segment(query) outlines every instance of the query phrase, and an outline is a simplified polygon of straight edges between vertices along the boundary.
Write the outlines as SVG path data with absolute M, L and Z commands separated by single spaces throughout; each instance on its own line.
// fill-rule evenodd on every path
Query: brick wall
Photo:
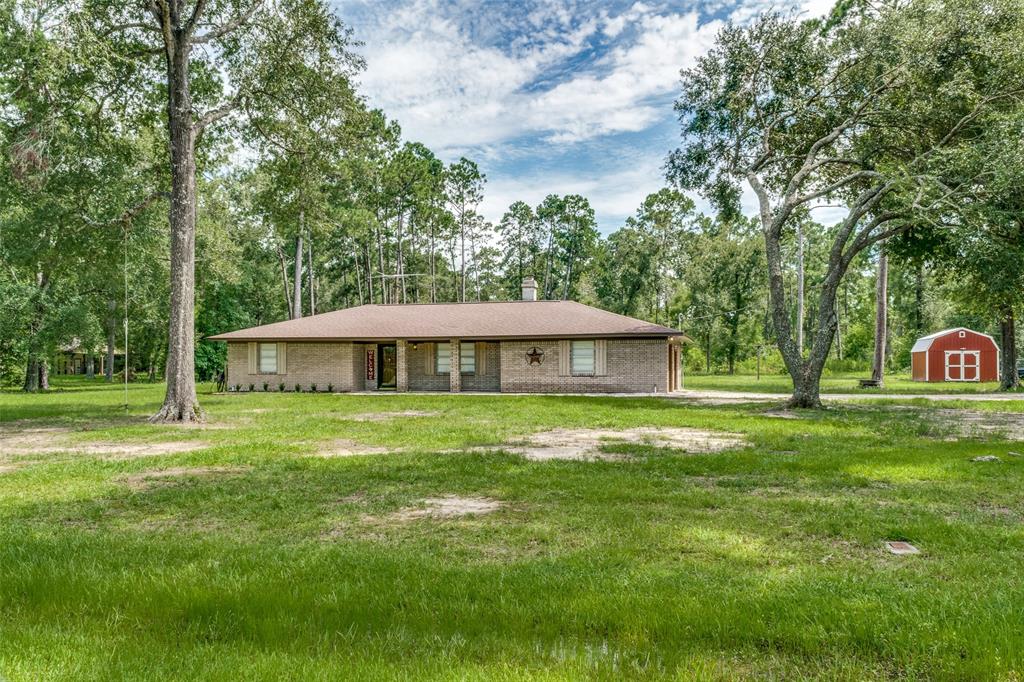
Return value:
M 667 391 L 668 352 L 666 339 L 608 339 L 607 344 L 607 375 L 598 377 L 558 376 L 558 340 L 510 341 L 487 344 L 487 366 L 485 375 L 462 375 L 461 384 L 464 391 L 541 392 L 663 392 Z M 332 383 L 335 391 L 375 390 L 377 381 L 366 379 L 366 351 L 375 345 L 341 342 L 337 343 L 288 343 L 287 374 L 248 375 L 248 352 L 246 343 L 228 343 L 228 386 L 240 385 L 245 391 L 252 382 L 260 392 L 265 380 L 274 392 L 282 380 L 290 392 L 298 382 L 306 391 L 313 382 L 323 391 Z M 426 375 L 427 343 L 418 343 L 415 349 L 409 343 L 406 349 L 409 389 L 413 391 L 449 391 L 449 375 Z M 542 365 L 527 365 L 526 351 L 535 345 L 545 351 Z
M 409 390 L 414 391 L 436 391 L 447 392 L 449 388 L 449 374 L 437 375 L 426 375 L 427 360 L 429 349 L 433 348 L 433 344 L 421 343 L 416 344 L 415 350 L 412 344 L 407 344 L 407 354 L 409 381 Z
M 430 375 L 426 374 L 427 356 L 433 344 L 417 343 L 415 350 L 410 342 L 407 346 L 409 385 L 410 391 L 435 391 L 446 392 L 450 390 L 450 378 L 448 374 Z M 461 379 L 461 391 L 500 391 L 500 347 L 498 343 L 488 343 L 486 352 L 487 358 L 485 375 L 462 374 Z M 473 343 L 468 341 L 463 343 Z
M 333 384 L 334 391 L 352 391 L 356 386 L 353 373 L 354 365 L 352 343 L 306 343 L 288 342 L 287 348 L 286 374 L 248 374 L 248 349 L 246 343 L 228 343 L 228 382 L 229 388 L 239 384 L 244 392 L 253 383 L 256 391 L 262 391 L 263 382 L 270 383 L 270 391 L 277 391 L 279 383 L 284 382 L 288 391 L 293 391 L 297 382 L 305 390 L 309 390 L 311 384 L 316 383 L 319 391 L 326 391 L 329 384 Z
M 668 345 L 666 339 L 607 339 L 607 376 L 559 376 L 559 340 L 505 341 L 500 344 L 500 384 L 502 392 L 541 392 L 564 393 L 613 392 L 666 392 L 668 375 Z M 526 356 L 527 350 L 535 346 L 544 351 L 543 364 L 529 365 Z
M 486 364 L 484 374 L 463 374 L 461 378 L 461 391 L 500 391 L 500 343 L 486 343 Z

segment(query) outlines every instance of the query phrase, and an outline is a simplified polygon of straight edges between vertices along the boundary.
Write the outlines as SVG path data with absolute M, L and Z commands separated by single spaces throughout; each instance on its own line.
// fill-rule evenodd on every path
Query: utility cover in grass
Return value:
M 916 547 L 909 543 L 904 541 L 887 541 L 885 545 L 889 552 L 896 555 L 910 555 L 919 554 L 920 552 Z

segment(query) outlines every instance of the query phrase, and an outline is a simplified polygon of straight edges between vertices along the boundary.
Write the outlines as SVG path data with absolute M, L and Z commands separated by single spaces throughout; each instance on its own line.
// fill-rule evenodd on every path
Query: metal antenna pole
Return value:
M 124 327 L 124 408 L 126 412 L 129 408 L 128 397 L 128 381 L 129 377 L 128 352 L 128 303 L 129 299 L 128 294 L 128 228 L 125 224 L 124 231 L 124 317 L 123 323 Z

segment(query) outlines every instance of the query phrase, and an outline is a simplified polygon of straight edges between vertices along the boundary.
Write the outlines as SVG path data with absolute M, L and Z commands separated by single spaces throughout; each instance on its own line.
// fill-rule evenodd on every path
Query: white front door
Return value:
M 959 350 L 955 351 L 945 351 L 945 381 L 978 382 L 980 375 L 980 351 L 970 351 Z

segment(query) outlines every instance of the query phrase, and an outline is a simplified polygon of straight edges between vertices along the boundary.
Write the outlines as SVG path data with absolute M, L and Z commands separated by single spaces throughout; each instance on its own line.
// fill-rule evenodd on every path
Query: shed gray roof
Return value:
M 418 339 L 423 340 L 455 338 L 487 339 L 597 337 L 663 337 L 682 336 L 681 332 L 667 327 L 620 315 L 572 301 L 512 301 L 498 302 L 387 305 L 367 305 L 210 336 L 211 340 L 238 341 L 301 341 L 334 340 Z

